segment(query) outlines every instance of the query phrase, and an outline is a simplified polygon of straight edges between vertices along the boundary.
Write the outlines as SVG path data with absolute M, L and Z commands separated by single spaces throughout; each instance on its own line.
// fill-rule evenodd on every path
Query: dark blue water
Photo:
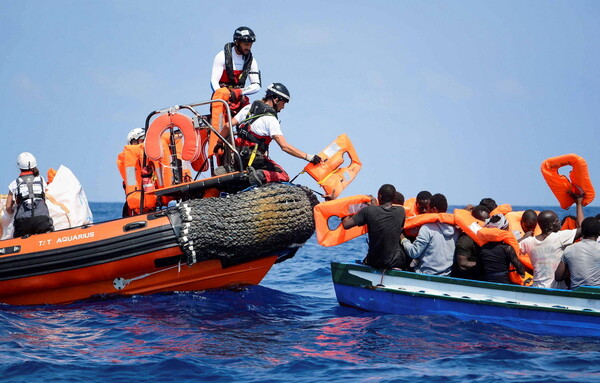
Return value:
M 28 307 L 0 306 L 0 382 L 202 382 L 467 382 L 600 382 L 600 339 L 538 335 L 518 331 L 502 326 L 471 321 L 467 322 L 444 316 L 422 317 L 372 314 L 338 306 L 334 295 L 329 266 L 330 260 L 345 261 L 361 258 L 366 250 L 365 240 L 360 238 L 335 248 L 322 248 L 312 238 L 292 259 L 274 266 L 261 285 L 232 291 L 161 294 L 58 306 Z M 96 221 L 118 218 L 121 211 L 121 204 L 92 204 Z M 600 208 L 586 208 L 586 215 L 599 214 Z

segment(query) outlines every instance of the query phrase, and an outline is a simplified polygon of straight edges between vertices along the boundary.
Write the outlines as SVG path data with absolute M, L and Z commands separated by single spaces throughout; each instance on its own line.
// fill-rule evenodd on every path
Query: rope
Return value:
M 182 220 L 178 241 L 186 256 L 189 264 L 208 259 L 220 259 L 226 264 L 234 264 L 287 251 L 307 241 L 314 232 L 315 228 L 313 214 L 313 208 L 318 202 L 312 191 L 306 187 L 274 183 L 268 184 L 225 197 L 190 200 L 176 205 Z

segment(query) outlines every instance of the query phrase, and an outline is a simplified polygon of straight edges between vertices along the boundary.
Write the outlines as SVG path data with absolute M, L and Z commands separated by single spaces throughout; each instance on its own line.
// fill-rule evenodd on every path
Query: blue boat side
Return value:
M 425 275 L 394 270 L 377 270 L 365 265 L 332 262 L 332 276 L 336 294 L 339 304 L 373 312 L 408 315 L 448 315 L 464 320 L 473 320 L 490 323 L 497 323 L 521 330 L 536 333 L 549 333 L 567 335 L 600 336 L 600 312 L 595 309 L 600 301 L 600 289 L 588 287 L 573 291 L 535 288 Z M 562 304 L 552 306 L 521 303 L 504 299 L 494 299 L 494 293 L 500 295 L 525 293 L 528 297 L 539 298 L 541 302 L 555 299 Z M 412 291 L 402 288 L 403 281 L 409 283 L 414 281 L 444 287 L 455 294 L 446 293 L 441 290 L 438 294 L 425 290 Z M 572 301 L 588 303 L 591 309 L 570 309 L 563 303 Z M 474 299 L 472 293 L 483 291 L 490 295 L 491 299 Z M 388 281 L 394 286 L 387 286 Z M 461 296 L 461 289 L 466 294 Z

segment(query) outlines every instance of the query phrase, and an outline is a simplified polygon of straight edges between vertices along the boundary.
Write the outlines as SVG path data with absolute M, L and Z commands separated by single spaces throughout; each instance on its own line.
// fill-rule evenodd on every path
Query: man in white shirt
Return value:
M 235 30 L 233 37 L 233 41 L 225 44 L 224 49 L 215 56 L 213 63 L 211 77 L 211 85 L 213 93 L 222 88 L 221 93 L 230 95 L 228 99 L 220 98 L 230 102 L 229 103 L 233 113 L 238 112 L 241 108 L 249 103 L 247 95 L 253 94 L 259 91 L 261 87 L 260 74 L 257 62 L 253 57 L 251 50 L 253 43 L 257 40 L 254 32 L 248 27 L 242 26 Z M 247 81 L 251 83 L 247 86 L 245 85 Z
M 237 131 L 236 146 L 242 158 L 244 168 L 249 167 L 253 184 L 259 184 L 271 182 L 289 182 L 289 176 L 279 165 L 269 158 L 268 151 L 270 142 L 274 140 L 279 145 L 281 150 L 293 156 L 317 164 L 322 160 L 318 155 L 307 154 L 287 142 L 282 132 L 277 114 L 284 109 L 286 104 L 290 99 L 290 94 L 287 88 L 281 83 L 273 83 L 268 87 L 264 98 L 244 107 L 232 120 L 232 125 L 239 125 Z M 222 134 L 225 138 L 229 133 L 229 125 L 225 125 Z
M 581 229 L 564 230 L 560 230 L 561 227 L 559 219 L 555 212 L 547 210 L 542 212 L 538 216 L 538 223 L 542 231 L 540 235 L 533 237 L 526 238 L 520 242 L 520 248 L 523 253 L 529 254 L 534 268 L 534 281 L 532 286 L 536 287 L 553 288 L 567 288 L 566 283 L 555 281 L 555 272 L 559 264 L 565 248 L 581 236 Z M 579 196 L 575 196 L 577 209 L 577 219 L 579 228 L 583 219 L 583 210 L 582 205 L 583 195 Z
M 596 242 L 600 235 L 600 221 L 595 217 L 588 217 L 581 223 L 582 240 L 566 248 L 563 255 L 560 263 L 555 273 L 555 278 L 559 281 L 570 278 L 571 283 L 569 288 L 576 289 L 581 286 L 600 286 L 600 243 Z

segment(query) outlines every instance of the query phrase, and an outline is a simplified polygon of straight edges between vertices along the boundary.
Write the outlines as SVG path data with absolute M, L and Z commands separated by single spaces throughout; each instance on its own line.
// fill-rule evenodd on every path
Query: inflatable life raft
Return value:
M 42 234 L 0 241 L 0 302 L 21 305 L 65 303 L 90 298 L 117 295 L 145 294 L 168 291 L 187 291 L 226 287 L 232 285 L 258 284 L 276 261 L 291 257 L 314 232 L 312 209 L 317 202 L 311 190 L 299 186 L 279 184 L 268 184 L 233 195 L 186 201 L 168 209 L 147 214 Z

